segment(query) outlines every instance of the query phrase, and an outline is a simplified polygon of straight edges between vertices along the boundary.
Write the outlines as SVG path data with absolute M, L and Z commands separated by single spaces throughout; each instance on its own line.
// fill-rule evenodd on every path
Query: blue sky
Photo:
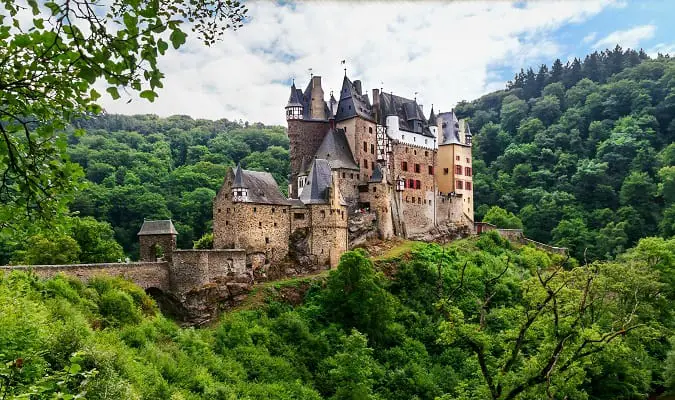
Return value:
M 158 98 L 153 104 L 136 98 L 133 102 L 104 100 L 107 112 L 132 113 L 152 113 L 160 115 L 184 114 L 199 118 L 218 118 L 239 119 L 270 124 L 284 124 L 284 108 L 289 92 L 288 84 L 293 79 L 304 89 L 311 73 L 322 76 L 322 83 L 327 97 L 330 90 L 339 91 L 344 67 L 339 61 L 345 58 L 348 75 L 353 79 L 362 79 L 364 90 L 383 87 L 385 91 L 413 98 L 415 91 L 426 112 L 433 103 L 436 110 L 447 111 L 461 100 L 471 100 L 493 90 L 501 89 L 518 69 L 545 63 L 550 65 L 556 57 L 564 61 L 619 44 L 623 47 L 643 48 L 650 54 L 661 52 L 675 53 L 675 26 L 670 21 L 675 14 L 675 2 L 662 1 L 589 0 L 585 1 L 485 2 L 315 2 L 248 2 L 250 19 L 241 30 L 227 34 L 222 42 L 208 49 L 190 37 L 185 47 L 170 53 L 160 62 L 166 77 Z

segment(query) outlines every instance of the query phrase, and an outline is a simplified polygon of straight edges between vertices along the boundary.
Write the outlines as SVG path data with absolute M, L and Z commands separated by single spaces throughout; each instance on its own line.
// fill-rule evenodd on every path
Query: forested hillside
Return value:
M 79 163 L 84 169 L 88 183 L 85 189 L 77 195 L 71 204 L 71 210 L 110 223 L 114 229 L 116 237 L 127 253 L 137 254 L 137 232 L 144 218 L 172 218 L 179 233 L 178 243 L 181 248 L 192 248 L 193 242 L 211 230 L 212 201 L 224 178 L 227 167 L 241 162 L 246 168 L 271 172 L 282 188 L 286 188 L 289 171 L 288 140 L 283 127 L 267 127 L 260 124 L 252 125 L 224 120 L 215 121 L 197 120 L 184 116 L 173 117 L 105 115 L 94 119 L 81 121 L 76 124 L 87 131 L 86 135 L 79 137 L 71 134 L 69 141 L 69 153 L 72 161 Z
M 293 307 L 277 296 L 254 310 L 230 312 L 211 328 L 181 329 L 158 313 L 153 301 L 140 289 L 120 279 L 98 278 L 86 285 L 77 280 L 61 277 L 45 281 L 17 272 L 0 277 L 0 398 L 66 398 L 77 393 L 91 400 L 106 399 L 284 399 L 532 399 L 555 398 L 586 399 L 636 399 L 675 388 L 675 355 L 667 339 L 672 333 L 674 240 L 645 239 L 619 261 L 580 266 L 575 262 L 531 248 L 516 249 L 493 231 L 476 239 L 458 241 L 447 247 L 419 243 L 410 254 L 376 260 L 376 268 L 361 250 L 345 253 L 339 266 L 323 281 L 292 280 L 275 286 L 288 292 L 309 286 L 303 304 Z
M 655 235 L 672 236 L 675 230 L 675 61 L 667 56 L 650 59 L 643 51 L 623 50 L 618 46 L 613 50 L 593 53 L 582 60 L 576 59 L 564 65 L 557 59 L 550 68 L 543 64 L 538 70 L 521 71 L 502 91 L 491 93 L 471 102 L 462 102 L 455 108 L 459 118 L 468 118 L 475 137 L 474 156 L 474 186 L 477 209 L 476 220 L 485 219 L 509 227 L 519 226 L 521 220 L 527 236 L 539 241 L 570 247 L 576 257 L 589 259 L 614 257 L 642 237 Z M 494 209 L 488 213 L 493 205 L 505 210 Z

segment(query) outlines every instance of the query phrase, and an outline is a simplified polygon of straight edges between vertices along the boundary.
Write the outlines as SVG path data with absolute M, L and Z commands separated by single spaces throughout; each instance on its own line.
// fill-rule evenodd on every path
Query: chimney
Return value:
M 357 94 L 362 95 L 362 88 L 361 81 L 359 80 L 355 80 L 353 83 L 353 85 L 357 93 Z
M 375 111 L 376 120 L 379 121 L 379 116 L 380 112 L 379 107 L 379 89 L 372 89 L 372 102 L 374 113 Z
M 312 88 L 321 88 L 321 76 L 313 76 L 312 79 Z

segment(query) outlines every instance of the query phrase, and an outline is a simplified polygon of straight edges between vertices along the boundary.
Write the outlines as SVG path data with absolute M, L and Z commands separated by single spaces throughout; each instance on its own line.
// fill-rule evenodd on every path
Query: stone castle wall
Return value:
M 298 198 L 297 183 L 298 172 L 301 166 L 303 157 L 309 162 L 313 159 L 327 132 L 330 126 L 328 121 L 318 121 L 288 120 L 288 129 L 290 160 L 291 178 L 289 183 L 291 187 L 290 197 Z
M 86 282 L 93 277 L 102 275 L 111 276 L 120 276 L 131 280 L 139 286 L 145 289 L 156 288 L 165 291 L 170 290 L 170 263 L 165 261 L 163 262 L 142 262 L 120 263 L 77 264 L 69 265 L 44 265 L 22 266 L 0 266 L 0 272 L 9 272 L 13 270 L 33 270 L 40 278 L 49 278 L 61 273 L 67 275 L 76 277 Z
M 172 264 L 170 264 L 171 287 L 171 291 L 178 294 L 187 292 L 198 289 L 208 284 L 230 280 L 238 276 L 247 275 L 246 262 L 246 251 L 237 249 L 217 249 L 215 250 L 176 250 L 174 253 L 174 259 Z
M 156 261 L 157 257 L 156 256 L 157 246 L 161 247 L 163 254 L 162 258 L 165 260 L 170 262 L 172 259 L 172 252 L 176 247 L 176 235 L 139 235 L 140 255 L 140 261 Z

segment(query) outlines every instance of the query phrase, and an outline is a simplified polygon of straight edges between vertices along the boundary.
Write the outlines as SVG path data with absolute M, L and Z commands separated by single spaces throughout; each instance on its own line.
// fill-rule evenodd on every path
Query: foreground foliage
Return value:
M 346 253 L 323 285 L 315 283 L 306 294 L 305 303 L 295 308 L 271 300 L 261 309 L 226 314 L 215 326 L 205 329 L 181 329 L 157 313 L 153 303 L 141 290 L 120 279 L 98 278 L 86 285 L 60 276 L 44 282 L 19 272 L 0 277 L 0 378 L 4 379 L 0 392 L 12 398 L 38 392 L 31 398 L 49 398 L 52 393 L 81 393 L 89 399 L 452 399 L 539 399 L 544 398 L 607 399 L 644 398 L 648 393 L 673 388 L 672 311 L 673 242 L 656 238 L 644 239 L 620 261 L 580 265 L 575 261 L 529 248 L 516 249 L 492 232 L 476 240 L 465 240 L 446 248 L 430 244 L 417 244 L 409 255 L 377 262 L 390 276 L 386 278 L 361 250 Z

